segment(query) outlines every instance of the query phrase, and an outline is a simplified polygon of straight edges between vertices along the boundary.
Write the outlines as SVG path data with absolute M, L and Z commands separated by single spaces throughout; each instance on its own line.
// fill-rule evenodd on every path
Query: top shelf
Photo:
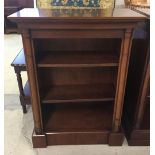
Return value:
M 41 54 L 38 63 L 38 67 L 107 67 L 118 66 L 119 62 L 119 57 L 117 54 L 117 52 L 80 52 L 59 52 L 61 51 L 57 52 L 47 51 L 49 52 L 41 52 Z

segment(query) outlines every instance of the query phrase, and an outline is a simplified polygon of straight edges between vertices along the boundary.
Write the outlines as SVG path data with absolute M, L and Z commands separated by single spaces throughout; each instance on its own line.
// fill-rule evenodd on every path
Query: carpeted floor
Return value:
M 128 146 L 126 141 L 124 141 L 124 143 L 122 147 L 110 147 L 107 145 L 79 145 L 57 146 L 52 146 L 48 147 L 45 149 L 34 149 L 32 148 L 32 144 L 31 137 L 33 129 L 33 122 L 31 106 L 28 107 L 28 113 L 23 115 L 19 100 L 18 88 L 16 80 L 16 77 L 13 69 L 10 65 L 13 59 L 22 47 L 21 35 L 5 35 L 5 90 L 5 123 L 4 127 L 5 131 L 5 155 L 149 155 L 149 154 L 150 147 L 132 147 Z M 25 73 L 23 76 L 23 80 L 24 82 L 28 79 L 27 78 Z

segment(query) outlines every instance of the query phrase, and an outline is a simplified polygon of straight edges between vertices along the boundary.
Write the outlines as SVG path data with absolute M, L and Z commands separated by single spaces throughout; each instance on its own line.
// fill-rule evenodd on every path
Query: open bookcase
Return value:
M 84 10 L 80 9 L 66 10 L 59 10 L 25 9 L 8 17 L 17 23 L 21 31 L 22 35 L 25 54 L 31 94 L 34 123 L 34 132 L 32 138 L 34 147 L 45 147 L 48 145 L 85 144 L 99 144 L 122 145 L 124 135 L 121 126 L 121 120 L 125 87 L 130 55 L 130 48 L 132 44 L 132 33 L 137 23 L 146 20 L 144 16 L 128 9 L 114 9 L 110 9 L 111 14 L 105 14 L 110 10 L 91 9 Z
M 50 132 L 55 133 L 59 132 L 62 133 L 72 133 L 74 136 L 79 133 L 84 134 L 85 138 L 89 136 L 90 133 L 94 135 L 98 134 L 101 135 L 95 138 L 96 143 L 105 143 L 107 138 L 105 139 L 112 129 L 112 122 L 116 88 L 117 77 L 121 44 L 121 39 L 115 38 L 117 39 L 83 38 L 75 38 L 71 39 L 38 39 L 34 40 L 34 49 L 36 53 L 35 61 L 36 60 L 38 84 L 39 88 L 42 113 L 43 117 L 43 128 L 44 132 L 50 133 Z M 90 137 L 90 141 L 80 139 L 76 141 L 77 144 L 94 143 L 94 137 Z M 57 142 L 53 138 L 51 133 L 52 139 L 51 144 L 66 144 L 66 140 Z M 68 139 L 68 143 L 74 143 L 72 138 Z

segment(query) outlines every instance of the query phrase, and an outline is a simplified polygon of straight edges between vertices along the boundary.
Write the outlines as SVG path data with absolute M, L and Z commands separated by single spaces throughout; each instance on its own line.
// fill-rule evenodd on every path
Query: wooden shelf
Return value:
M 117 55 L 117 51 L 116 53 L 112 52 L 75 52 L 68 52 L 62 51 L 64 52 L 41 52 L 43 53 L 40 57 L 38 64 L 38 67 L 99 67 L 114 66 L 118 66 L 119 60 L 118 56 Z
M 94 85 L 78 85 L 56 86 L 52 86 L 45 90 L 43 88 L 41 94 L 44 94 L 42 98 L 42 103 L 58 103 L 75 102 L 81 102 L 98 101 L 114 101 L 115 93 L 114 88 L 112 84 L 98 84 Z
M 98 104 L 94 103 L 90 104 L 84 104 L 81 103 L 72 105 L 68 104 L 58 105 L 46 105 L 43 112 L 46 113 L 44 122 L 44 128 L 45 132 L 51 132 L 49 133 L 56 132 L 99 132 L 110 131 L 112 126 L 113 106 L 113 104 L 109 104 L 109 103 L 102 105 L 104 104 Z

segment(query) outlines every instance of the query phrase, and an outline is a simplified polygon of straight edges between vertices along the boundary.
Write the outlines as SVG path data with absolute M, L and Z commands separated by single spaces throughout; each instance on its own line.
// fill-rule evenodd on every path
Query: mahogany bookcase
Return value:
M 139 13 L 144 14 L 148 18 L 146 22 L 139 23 L 134 33 L 133 42 L 131 50 L 130 62 L 127 81 L 125 98 L 124 101 L 124 107 L 122 120 L 124 129 L 129 146 L 130 145 L 135 146 L 139 145 L 140 146 L 150 145 L 150 48 L 149 50 L 150 44 L 150 26 L 149 11 L 144 9 L 139 8 L 135 8 L 134 11 L 138 11 Z
M 132 34 L 134 29 L 138 23 L 146 20 L 146 17 L 129 9 L 110 9 L 105 10 L 97 9 L 75 9 L 71 10 L 61 9 L 46 10 L 40 9 L 24 9 L 7 17 L 11 20 L 17 23 L 22 35 L 24 49 L 26 61 L 30 89 L 34 123 L 34 132 L 32 138 L 34 147 L 45 147 L 49 145 L 84 144 L 99 144 L 122 145 L 124 135 L 121 126 L 121 122 L 123 103 L 130 55 L 130 51 L 132 43 Z

